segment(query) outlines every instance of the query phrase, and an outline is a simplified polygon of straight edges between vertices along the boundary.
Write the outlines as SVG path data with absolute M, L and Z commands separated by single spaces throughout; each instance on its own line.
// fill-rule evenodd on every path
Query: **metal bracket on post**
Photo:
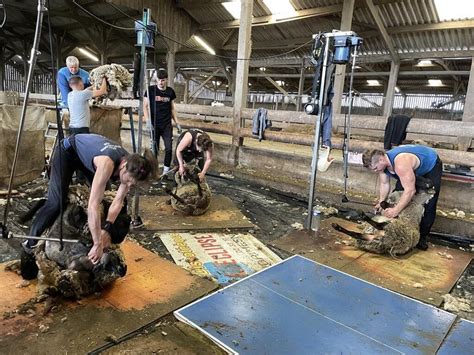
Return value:
M 29 66 L 26 84 L 24 97 L 17 136 L 14 157 L 10 174 L 8 189 L 7 199 L 4 211 L 3 219 L 3 223 L 0 223 L 0 231 L 2 238 L 8 237 L 7 224 L 8 215 L 10 206 L 11 194 L 13 186 L 13 182 L 16 170 L 23 129 L 25 121 L 26 112 L 33 75 L 34 70 L 38 54 L 39 42 L 40 42 L 42 25 L 43 21 L 43 16 L 47 9 L 45 5 L 46 0 L 38 0 L 35 34 L 33 44 L 30 55 Z

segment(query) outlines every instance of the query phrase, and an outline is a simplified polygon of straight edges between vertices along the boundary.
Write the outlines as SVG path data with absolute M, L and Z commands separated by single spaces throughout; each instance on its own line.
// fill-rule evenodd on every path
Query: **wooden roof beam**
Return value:
M 387 46 L 391 54 L 392 58 L 395 63 L 399 63 L 400 59 L 398 54 L 390 37 L 384 25 L 381 17 L 377 7 L 374 5 L 373 0 L 366 0 L 366 3 L 372 15 Z

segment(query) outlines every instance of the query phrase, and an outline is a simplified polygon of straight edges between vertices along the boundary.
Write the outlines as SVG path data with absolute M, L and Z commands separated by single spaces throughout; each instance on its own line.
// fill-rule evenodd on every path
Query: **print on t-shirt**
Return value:
M 170 100 L 171 102 L 170 97 L 160 96 L 156 96 L 155 99 L 155 101 L 162 102 L 170 102 Z

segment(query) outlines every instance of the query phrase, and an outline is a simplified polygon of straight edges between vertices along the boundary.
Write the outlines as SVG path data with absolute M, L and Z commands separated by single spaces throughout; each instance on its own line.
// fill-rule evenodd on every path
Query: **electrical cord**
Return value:
M 64 134 L 62 128 L 62 124 L 59 112 L 58 101 L 57 85 L 56 74 L 56 67 L 54 61 L 54 56 L 52 32 L 50 17 L 50 2 L 51 1 L 47 0 L 47 4 L 48 12 L 47 10 L 48 33 L 51 56 L 51 62 L 53 85 L 53 90 L 55 98 L 55 104 L 57 127 L 57 133 L 56 146 L 53 146 L 53 152 L 57 146 L 57 152 L 59 155 L 59 174 L 62 175 L 62 152 L 61 143 L 64 137 Z M 60 202 L 59 200 L 60 208 L 60 224 L 59 228 L 60 250 L 62 250 L 64 245 L 63 240 L 63 216 L 64 212 L 63 195 L 63 191 L 62 176 L 60 179 Z M 51 173 L 54 166 L 52 166 L 53 162 L 51 158 L 50 163 Z M 51 157 L 55 156 L 51 153 Z
M 294 52 L 304 47 L 313 41 L 312 39 L 293 49 L 282 53 L 270 56 L 255 58 L 238 58 L 234 57 L 215 54 L 214 55 L 181 42 L 171 37 L 165 35 L 159 32 L 158 35 L 168 40 L 187 48 L 197 52 L 212 56 L 217 58 L 228 59 L 232 61 L 240 61 L 261 60 L 265 60 L 277 58 L 281 57 Z M 76 0 L 72 0 L 74 4 L 90 16 L 105 24 L 109 26 L 117 29 L 131 31 L 135 31 L 135 28 L 117 26 L 106 21 L 102 19 L 76 2 Z M 126 13 L 115 5 L 111 3 L 107 3 L 115 9 L 134 21 L 136 21 L 136 19 Z M 141 27 L 144 28 L 146 27 L 140 23 Z
M 76 2 L 76 0 L 72 0 L 73 3 L 83 11 L 89 15 L 89 16 L 93 17 L 99 21 L 109 26 L 120 30 L 135 31 L 135 28 L 130 28 L 118 26 L 110 23 L 102 19 L 85 8 L 81 5 Z
M 5 0 L 0 0 L 1 4 L 0 8 L 3 9 L 4 15 L 4 17 L 2 23 L 0 24 L 0 28 L 3 28 L 6 22 L 7 18 L 7 14 L 6 7 L 4 1 Z

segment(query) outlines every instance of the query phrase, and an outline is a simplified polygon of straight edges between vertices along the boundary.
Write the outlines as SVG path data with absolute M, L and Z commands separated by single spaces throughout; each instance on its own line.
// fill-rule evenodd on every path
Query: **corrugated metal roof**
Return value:
M 433 29 L 406 27 L 442 24 L 439 19 L 433 0 L 373 0 L 394 46 L 401 56 L 410 57 L 413 63 L 419 54 L 443 52 L 445 57 L 456 51 L 466 52 L 469 57 L 473 55 L 474 47 L 474 26 L 471 20 L 465 28 Z M 340 28 L 341 12 L 337 11 L 330 14 L 252 28 L 252 58 L 262 58 L 295 59 L 293 68 L 299 67 L 302 57 L 309 57 L 311 44 L 298 48 L 306 39 L 310 42 L 312 34 Z M 383 38 L 365 1 L 355 1 L 352 29 L 364 38 L 361 55 L 381 62 L 370 64 L 373 70 L 388 72 L 390 55 L 388 47 Z M 79 10 L 74 10 L 89 21 L 83 24 L 66 14 L 71 11 L 64 0 L 50 0 L 51 17 L 53 26 L 60 32 L 67 28 L 67 36 L 64 43 L 91 43 L 90 34 L 83 27 L 99 28 L 102 24 Z M 31 26 L 34 12 L 26 3 L 12 0 L 4 0 L 9 10 L 7 27 L 14 32 L 8 32 L 8 51 L 20 51 L 23 46 L 19 39 L 33 37 L 34 26 Z M 197 28 L 202 25 L 230 21 L 234 19 L 219 2 L 182 0 L 172 3 L 179 6 L 185 4 L 176 10 L 193 19 Z M 238 28 L 218 28 L 209 30 L 198 30 L 198 34 L 230 62 L 237 57 Z M 220 65 L 219 58 L 207 54 L 191 37 L 176 53 L 176 62 L 180 65 L 193 66 L 193 63 L 216 65 Z M 135 36 L 134 32 L 112 30 L 113 52 L 112 56 L 116 61 L 129 63 L 134 52 Z M 95 2 L 87 1 L 87 8 L 101 18 L 113 19 L 113 23 L 126 27 L 133 27 L 132 21 L 105 2 Z M 342 7 L 344 0 L 290 0 L 296 10 L 316 9 L 331 6 Z M 259 17 L 271 15 L 262 0 L 254 0 L 253 17 Z M 151 54 L 164 60 L 168 41 L 157 37 L 156 54 Z M 453 69 L 462 70 L 470 70 L 470 60 L 448 62 Z M 163 33 L 168 37 L 177 38 L 178 33 Z M 131 17 L 140 18 L 141 9 L 134 9 L 137 15 Z M 122 1 L 122 9 L 133 12 L 131 8 L 124 7 L 126 2 Z M 406 78 L 400 78 L 401 82 L 406 82 Z M 41 52 L 45 53 L 45 43 Z M 26 26 L 17 26 L 24 22 Z M 84 64 L 89 62 L 84 57 Z M 16 24 L 9 27 L 9 23 Z

